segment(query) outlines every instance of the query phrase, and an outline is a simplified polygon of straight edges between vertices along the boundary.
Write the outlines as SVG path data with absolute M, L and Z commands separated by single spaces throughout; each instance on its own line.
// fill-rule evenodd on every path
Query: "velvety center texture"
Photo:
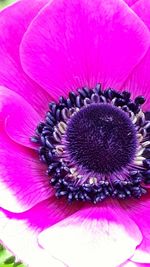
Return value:
M 93 171 L 97 173 L 107 174 L 119 171 L 131 163 L 135 155 L 136 149 L 136 133 L 135 128 L 131 120 L 127 114 L 121 110 L 109 104 L 92 104 L 92 105 L 85 107 L 78 112 L 70 119 L 66 133 L 67 149 L 71 159 L 78 165 L 84 167 L 88 171 Z

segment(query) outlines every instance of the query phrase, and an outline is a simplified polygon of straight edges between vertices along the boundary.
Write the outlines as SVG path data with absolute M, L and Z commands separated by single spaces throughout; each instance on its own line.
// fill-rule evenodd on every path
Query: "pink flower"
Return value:
M 44 0 L 22 0 L 2 11 L 0 15 L 0 153 L 0 203 L 1 207 L 0 228 L 0 237 L 3 243 L 16 255 L 30 266 L 52 266 L 87 267 L 94 266 L 115 267 L 150 266 L 150 218 L 149 211 L 150 207 L 149 176 L 149 120 L 148 113 L 150 97 L 150 78 L 149 74 L 150 46 L 150 2 L 146 0 L 88 0 L 56 0 L 52 1 Z M 51 143 L 47 136 L 42 139 L 43 129 L 31 140 L 41 142 L 45 150 L 40 150 L 40 158 L 48 164 L 43 164 L 39 159 L 37 151 L 39 144 L 35 144 L 29 139 L 34 135 L 38 124 L 45 121 L 45 116 L 50 102 L 58 102 L 60 96 L 67 98 L 70 91 L 74 91 L 84 86 L 91 88 L 89 95 L 83 90 L 86 96 L 80 97 L 75 96 L 76 103 L 73 117 L 69 117 L 59 124 L 59 109 L 61 110 L 61 116 L 68 116 L 64 107 L 58 109 L 56 123 L 52 126 L 55 143 Z M 46 175 L 46 169 L 51 175 L 52 169 L 50 161 L 51 144 L 56 153 L 64 155 L 57 158 L 66 160 L 68 166 L 74 164 L 78 173 L 70 168 L 66 172 L 79 180 L 79 192 L 73 193 L 77 188 L 69 189 L 70 182 L 66 185 L 59 182 L 54 176 Z M 101 121 L 103 128 L 98 128 L 101 133 L 102 139 L 96 139 L 96 117 L 99 111 L 102 116 Z M 118 95 L 111 88 L 109 92 L 98 93 L 98 83 L 101 83 L 103 89 L 110 87 L 118 91 Z M 99 152 L 100 147 L 102 165 L 96 165 L 95 151 Z M 138 172 L 138 176 L 132 178 L 131 185 L 123 183 L 128 181 L 129 176 L 133 170 Z M 89 145 L 83 146 L 82 132 L 87 138 L 92 134 Z M 105 192 L 101 193 L 101 187 L 97 187 L 97 182 L 101 182 L 105 177 Z M 90 115 L 97 110 L 90 123 L 86 123 L 88 110 Z M 57 198 L 55 194 L 55 189 L 57 197 L 66 193 L 69 200 L 77 199 L 69 204 L 65 197 Z M 135 102 L 129 102 L 130 96 L 122 93 L 125 89 L 132 93 L 131 97 Z M 86 164 L 94 170 L 100 168 L 101 172 L 87 172 Z M 87 182 L 91 191 L 86 194 L 83 188 Z M 61 146 L 59 144 L 61 131 L 65 133 Z M 143 98 L 135 98 L 139 95 L 143 95 L 147 102 L 142 106 Z M 101 202 L 102 198 L 107 197 L 108 191 L 111 196 Z M 84 101 L 86 107 L 82 108 L 80 101 Z M 122 189 L 114 183 L 120 181 Z M 110 180 L 114 189 L 110 192 Z M 50 132 L 50 121 L 46 130 Z M 106 139 L 106 132 L 112 138 Z M 96 177 L 91 177 L 91 173 L 96 173 Z M 78 201 L 86 198 L 91 201 Z M 81 160 L 83 164 L 82 169 L 79 163 Z M 57 167 L 57 178 L 60 171 Z M 64 154 L 64 146 L 68 153 Z M 105 141 L 106 148 L 101 144 Z M 111 168 L 115 169 L 111 175 Z M 113 124 L 106 123 L 112 120 Z M 64 103 L 62 98 L 59 103 Z

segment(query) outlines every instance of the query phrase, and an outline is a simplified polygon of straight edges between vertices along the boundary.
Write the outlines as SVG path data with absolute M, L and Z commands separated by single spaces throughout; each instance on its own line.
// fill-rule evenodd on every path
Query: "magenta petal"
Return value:
M 39 265 L 43 259 L 42 253 L 45 251 L 38 245 L 37 236 L 40 231 L 60 221 L 68 216 L 72 214 L 79 209 L 80 205 L 73 204 L 69 205 L 66 201 L 61 200 L 57 200 L 56 196 L 51 198 L 46 200 L 38 204 L 31 209 L 25 212 L 16 214 L 9 212 L 5 210 L 2 210 L 2 217 L 0 217 L 0 238 L 5 245 L 22 260 L 30 266 L 32 266 L 32 261 L 36 259 L 36 266 L 43 266 L 45 267 L 50 266 L 54 267 L 52 263 L 48 266 L 48 261 L 51 256 L 45 253 L 45 261 L 40 265 Z M 36 258 L 34 252 L 36 251 L 40 253 L 40 258 Z M 29 244 L 26 243 L 29 242 Z M 40 260 L 40 262 L 37 261 Z
M 116 266 L 128 259 L 134 252 L 135 248 L 141 241 L 141 234 L 138 227 L 136 225 L 125 213 L 111 205 L 110 206 L 102 205 L 104 206 L 87 208 L 83 209 L 52 227 L 42 232 L 39 236 L 39 242 L 45 250 L 58 259 L 66 263 L 70 267 L 82 267 L 84 266 L 89 267 L 93 266 L 93 259 L 94 261 L 94 267 L 105 266 Z
M 150 264 L 146 264 L 136 263 L 129 260 L 128 261 L 123 264 L 122 264 L 116 267 L 150 267 Z
M 31 209 L 21 214 L 17 214 L 16 218 L 25 220 L 30 227 L 34 230 L 36 229 L 39 232 L 55 224 L 71 215 L 80 209 L 84 205 L 82 205 L 78 203 L 71 203 L 70 206 L 66 200 L 67 199 L 58 199 L 54 196 L 42 202 L 41 202 L 36 205 Z M 42 214 L 41 215 L 41 216 L 38 215 Z
M 124 2 L 125 2 L 130 6 L 134 5 L 137 1 L 140 1 L 138 0 L 124 0 Z
M 35 16 L 38 12 L 49 0 L 22 0 L 0 12 L 0 84 L 5 86 L 18 93 L 21 95 L 41 114 L 45 111 L 45 107 L 47 107 L 48 98 L 49 98 L 48 94 L 38 85 L 27 76 L 22 69 L 20 62 L 19 53 L 19 49 L 20 43 L 24 34 L 30 23 Z
M 150 265 L 150 229 L 149 231 L 150 225 L 150 212 L 149 214 L 150 207 L 150 203 L 149 196 L 147 196 L 146 199 L 143 199 L 143 202 L 140 203 L 140 205 L 132 203 L 127 212 L 128 212 L 134 221 L 136 222 L 140 229 L 142 233 L 143 237 L 143 239 L 141 243 L 136 249 L 134 254 L 132 258 L 131 257 L 132 261 L 144 263 L 149 263 Z
M 149 29 L 150 31 L 150 11 L 149 13 L 150 7 L 150 1 L 142 0 L 138 0 L 132 7 L 132 8 L 137 15 L 139 16 Z
M 126 261 L 126 262 L 115 267 L 139 267 L 137 264 L 129 260 Z
M 149 194 L 145 195 L 141 200 L 139 203 L 139 200 L 131 200 L 125 203 L 122 202 L 122 207 L 124 207 L 126 213 L 138 226 L 142 234 L 143 238 L 142 242 L 141 243 L 136 249 L 134 254 L 132 258 L 131 257 L 132 261 L 143 263 L 150 263 L 150 217 L 150 212 L 149 214 L 150 206 L 150 201 L 149 197 L 150 195 L 150 191 Z
M 145 237 L 140 245 L 141 246 L 138 246 L 132 258 L 131 259 L 132 261 L 137 262 L 146 263 L 150 265 L 150 241 L 149 237 L 148 239 Z
M 38 245 L 36 229 L 32 230 L 28 227 L 25 221 L 21 221 L 17 219 L 10 219 L 2 212 L 0 212 L 0 238 L 2 242 L 17 258 L 21 260 L 30 267 L 38 267 L 36 266 L 46 267 L 50 266 L 55 267 L 65 267 L 65 265 L 57 260 L 53 258 L 48 254 Z
M 5 130 L 11 139 L 20 144 L 24 145 L 28 147 L 35 147 L 33 143 L 30 141 L 30 137 L 34 135 L 35 134 L 35 130 L 38 124 L 42 119 L 41 118 L 28 102 L 27 102 L 20 96 L 14 92 L 6 88 L 0 86 L 0 104 L 1 102 L 0 111 L 0 118 L 3 122 Z
M 150 85 L 150 74 L 149 76 L 150 70 L 150 63 L 149 65 L 150 59 L 150 47 L 145 56 L 138 66 L 135 68 L 133 72 L 130 76 L 125 83 L 123 87 L 129 89 L 133 94 L 133 96 L 141 95 L 142 94 L 146 97 L 147 101 L 145 105 L 145 109 L 150 108 L 150 89 L 149 91 Z M 150 31 L 150 11 L 149 13 L 150 7 L 150 1 L 142 0 L 138 1 L 137 1 L 135 5 L 132 6 L 132 7 L 134 11 L 143 21 L 149 29 Z
M 135 262 L 135 267 L 150 267 L 150 264 L 145 264 L 147 263 L 143 264 L 145 263 L 141 264 L 143 263 L 136 263 Z M 130 266 L 126 266 L 129 267 L 130 267 Z M 132 267 L 132 266 L 131 266 L 131 267 Z M 133 267 L 134 267 L 134 266 L 133 266 Z
M 21 213 L 13 213 L 9 211 L 2 209 L 1 210 L 6 214 L 9 219 L 12 219 L 23 220 L 29 228 L 30 231 L 38 233 L 47 228 L 57 223 L 78 211 L 83 205 L 82 203 L 82 205 L 78 203 L 72 203 L 69 205 L 67 201 L 63 199 L 59 199 L 59 200 L 54 196 L 52 196 L 52 197 L 41 202 L 35 205 L 35 206 L 28 210 Z
M 149 32 L 145 26 L 141 21 L 123 1 L 117 0 L 94 0 L 81 0 L 67 1 L 63 0 L 61 1 L 54 1 L 45 7 L 41 13 L 37 16 L 24 35 L 21 47 L 21 59 L 23 68 L 28 74 L 31 77 L 48 91 L 49 93 L 57 98 L 59 95 L 64 94 L 64 90 L 68 91 L 84 85 L 94 86 L 96 82 L 101 82 L 105 85 L 117 87 L 121 85 L 135 66 L 139 62 L 146 52 L 149 46 L 150 40 L 150 36 Z
M 41 201 L 48 198 L 53 195 L 53 191 L 49 184 L 49 180 L 45 173 L 45 166 L 39 162 L 37 153 L 31 150 L 17 144 L 12 141 L 8 137 L 4 132 L 3 127 L 0 135 L 0 207 L 16 212 L 24 211 L 30 208 Z

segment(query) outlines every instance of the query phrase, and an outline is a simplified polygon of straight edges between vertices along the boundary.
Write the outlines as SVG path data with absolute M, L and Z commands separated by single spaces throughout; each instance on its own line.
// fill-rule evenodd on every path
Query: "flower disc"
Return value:
M 66 135 L 67 145 L 67 149 L 69 152 L 71 158 L 75 161 L 77 165 L 84 167 L 88 171 L 93 171 L 97 173 L 104 174 L 112 173 L 120 170 L 126 166 L 131 163 L 135 155 L 136 149 L 136 133 L 135 128 L 131 120 L 127 114 L 120 109 L 116 107 L 109 104 L 93 104 L 83 108 L 72 117 L 69 123 Z

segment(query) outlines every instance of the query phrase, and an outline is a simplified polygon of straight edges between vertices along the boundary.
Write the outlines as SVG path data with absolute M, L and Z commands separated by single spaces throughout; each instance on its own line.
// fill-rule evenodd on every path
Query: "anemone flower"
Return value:
M 150 78 L 149 74 L 150 46 L 150 1 L 146 0 L 133 1 L 111 0 L 29 0 L 21 0 L 1 12 L 0 17 L 0 160 L 0 204 L 1 208 L 0 225 L 0 236 L 2 243 L 20 259 L 32 267 L 38 266 L 101 267 L 115 267 L 150 266 L 150 193 L 149 189 L 150 179 L 150 113 L 148 112 L 150 100 Z

